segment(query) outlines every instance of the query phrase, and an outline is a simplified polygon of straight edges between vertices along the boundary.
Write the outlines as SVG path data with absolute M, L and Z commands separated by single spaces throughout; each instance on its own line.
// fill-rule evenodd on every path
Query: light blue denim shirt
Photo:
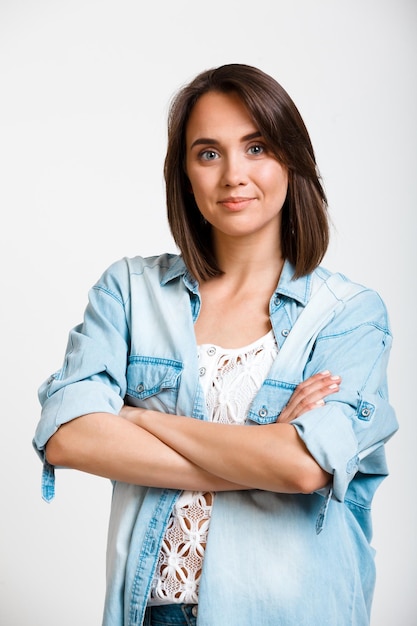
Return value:
M 395 414 L 387 399 L 386 367 L 392 339 L 386 309 L 377 292 L 359 286 L 356 295 L 343 302 L 335 298 L 334 311 L 317 336 L 306 361 L 295 368 L 277 360 L 251 406 L 246 422 L 255 426 L 276 421 L 298 383 L 316 373 L 327 369 L 342 376 L 340 392 L 327 398 L 325 406 L 307 412 L 293 422 L 310 453 L 333 478 L 330 489 L 310 494 L 283 494 L 256 490 L 218 493 L 215 498 L 199 594 L 198 626 L 234 625 L 245 626 L 364 626 L 368 624 L 375 577 L 370 513 L 373 494 L 387 472 L 384 444 L 397 429 Z M 43 493 L 47 501 L 54 495 L 54 469 L 44 460 L 44 446 L 60 425 L 89 412 L 118 413 L 124 403 L 205 420 L 207 416 L 199 376 L 194 325 L 200 310 L 199 286 L 188 273 L 180 256 L 168 254 L 157 257 L 124 259 L 112 265 L 91 290 L 83 323 L 71 330 L 63 367 L 46 381 L 38 392 L 43 411 L 33 443 L 44 462 Z M 115 482 L 113 492 L 107 551 L 107 588 L 102 626 L 137 626 L 142 622 L 161 543 L 172 508 L 180 492 Z M 270 319 L 277 343 L 280 349 L 311 296 L 312 284 L 323 283 L 331 274 L 320 266 L 313 274 L 293 281 L 293 267 L 286 261 L 278 286 L 270 301 Z

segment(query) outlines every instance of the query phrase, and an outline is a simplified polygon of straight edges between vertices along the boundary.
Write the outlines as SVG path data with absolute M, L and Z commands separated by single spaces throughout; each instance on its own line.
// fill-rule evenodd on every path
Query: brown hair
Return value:
M 211 226 L 203 220 L 190 190 L 190 186 L 184 167 L 186 154 L 185 137 L 187 123 L 192 109 L 199 98 L 207 92 L 236 93 L 245 105 L 273 154 L 288 170 L 289 179 L 287 196 L 282 210 L 281 229 L 281 247 L 283 256 L 295 266 L 295 277 L 306 275 L 317 267 L 326 252 L 329 240 L 329 227 L 326 198 L 317 169 L 314 152 L 307 129 L 295 104 L 281 85 L 270 76 L 255 67 L 241 64 L 230 64 L 202 72 L 187 85 L 181 88 L 171 103 L 168 119 L 168 144 L 164 168 L 168 220 L 173 237 L 181 252 L 186 265 L 195 278 L 204 280 L 221 273 L 213 253 L 211 238 Z

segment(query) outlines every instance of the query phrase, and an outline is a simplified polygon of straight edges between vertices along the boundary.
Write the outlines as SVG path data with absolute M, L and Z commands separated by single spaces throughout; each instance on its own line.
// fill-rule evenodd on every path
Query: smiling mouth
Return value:
M 234 211 L 240 210 L 244 208 L 250 204 L 255 198 L 249 197 L 228 197 L 219 201 L 219 204 L 231 210 L 236 210 Z

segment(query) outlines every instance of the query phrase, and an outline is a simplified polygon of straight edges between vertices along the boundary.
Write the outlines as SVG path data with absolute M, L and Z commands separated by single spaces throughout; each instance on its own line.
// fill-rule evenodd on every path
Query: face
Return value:
M 288 182 L 287 170 L 270 152 L 262 135 L 237 94 L 210 92 L 200 97 L 192 110 L 186 129 L 186 170 L 197 205 L 202 215 L 213 227 L 215 236 L 245 237 L 270 233 L 279 241 L 281 210 L 286 197 Z

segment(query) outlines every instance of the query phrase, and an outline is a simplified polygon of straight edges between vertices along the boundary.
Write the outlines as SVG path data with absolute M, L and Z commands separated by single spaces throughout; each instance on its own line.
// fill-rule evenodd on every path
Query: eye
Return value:
M 266 150 L 265 146 L 261 144 L 255 144 L 251 146 L 250 146 L 248 150 L 249 154 L 256 156 L 263 154 Z
M 212 150 L 205 150 L 201 152 L 200 151 L 199 158 L 202 160 L 207 161 L 211 161 L 217 159 L 219 155 L 216 151 Z

